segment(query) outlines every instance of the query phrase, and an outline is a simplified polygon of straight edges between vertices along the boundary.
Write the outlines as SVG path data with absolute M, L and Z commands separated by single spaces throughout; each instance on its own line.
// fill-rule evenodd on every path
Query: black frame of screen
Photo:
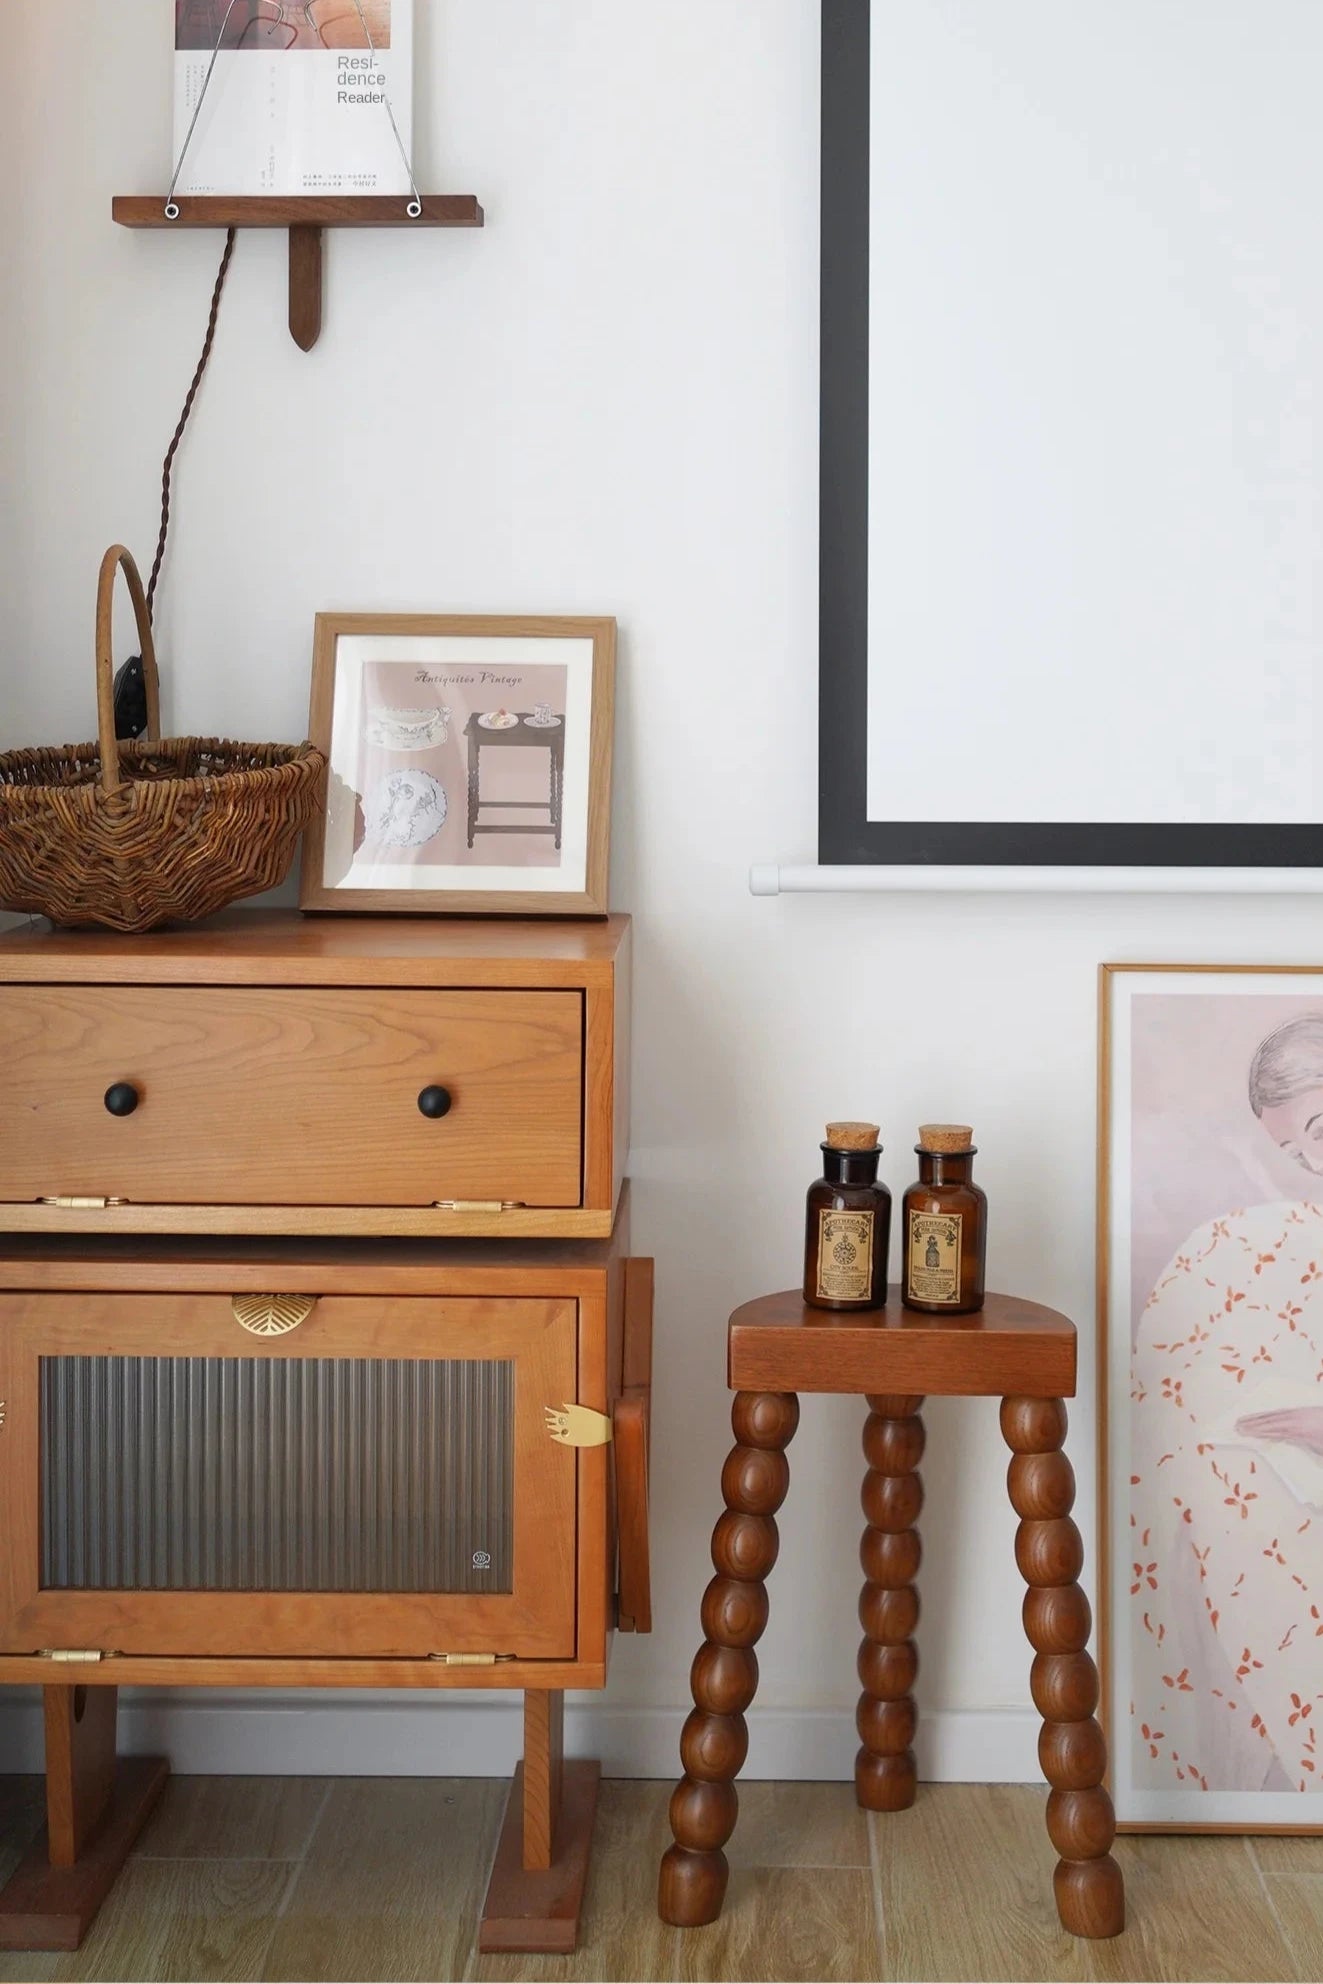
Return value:
M 1323 829 L 1316 825 L 871 821 L 867 809 L 868 641 L 870 19 L 873 0 L 822 0 L 819 851 L 820 864 L 882 864 L 1311 867 L 1323 865 Z

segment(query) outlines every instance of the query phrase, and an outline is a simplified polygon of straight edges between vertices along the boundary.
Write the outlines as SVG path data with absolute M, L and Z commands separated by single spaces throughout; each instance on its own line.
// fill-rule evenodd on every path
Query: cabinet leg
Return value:
M 871 1395 L 862 1444 L 868 1465 L 861 1497 L 867 1523 L 859 1553 L 866 1580 L 858 1604 L 864 1635 L 857 1660 L 862 1690 L 855 1717 L 861 1744 L 854 1767 L 858 1804 L 874 1811 L 899 1811 L 915 1803 L 917 1779 L 913 1742 L 918 1716 L 912 1690 L 919 1660 L 913 1636 L 920 1603 L 915 1584 L 922 1550 L 916 1524 L 922 1504 L 922 1483 L 917 1470 L 926 1442 L 919 1396 Z
M 166 1783 L 168 1764 L 161 1758 L 115 1759 L 116 1689 L 79 1685 L 44 1687 L 47 1797 L 47 1823 L 0 1895 L 0 1949 L 77 1950 Z
M 63 1868 L 72 1867 L 105 1813 L 114 1787 L 116 1758 L 117 1688 L 55 1687 L 43 1688 L 46 1778 L 47 1827 L 50 1865 Z
M 556 1840 L 563 1802 L 564 1772 L 563 1741 L 563 1691 L 527 1690 L 524 1697 L 523 1864 L 526 1869 L 547 1869 L 554 1864 Z
M 690 1670 L 694 1706 L 681 1735 L 681 1757 L 685 1773 L 670 1802 L 670 1821 L 675 1840 L 661 1862 L 658 1907 L 663 1921 L 689 1928 L 714 1921 L 721 1911 L 730 1872 L 723 1848 L 734 1828 L 739 1807 L 734 1780 L 747 1754 L 746 1710 L 754 1698 L 759 1674 L 754 1646 L 765 1628 L 769 1609 L 765 1581 L 776 1560 L 779 1541 L 774 1515 L 787 1493 L 789 1473 L 784 1451 L 798 1426 L 799 1406 L 795 1394 L 740 1392 L 731 1411 L 736 1443 L 723 1468 L 722 1485 L 726 1508 L 712 1535 L 712 1561 L 717 1574 L 708 1584 L 700 1610 L 705 1639 Z
M 1022 1611 L 1026 1633 L 1035 1650 L 1030 1689 L 1044 1724 L 1039 1738 L 1039 1762 L 1052 1789 L 1047 1806 L 1047 1832 L 1060 1857 L 1054 1875 L 1055 1898 L 1062 1925 L 1076 1937 L 1103 1938 L 1119 1934 L 1125 1926 L 1124 1876 L 1109 1851 L 1115 1834 L 1114 1808 L 1102 1782 L 1106 1767 L 1106 1744 L 1094 1714 L 1099 1698 L 1098 1675 L 1087 1648 L 1092 1619 L 1087 1597 L 1076 1581 L 1083 1562 L 1082 1542 L 1071 1516 L 1075 1489 L 1073 1470 L 1063 1450 L 1067 1420 L 1063 1401 L 1010 1397 L 1001 1404 L 1001 1429 L 1012 1454 L 1007 1489 L 1020 1520 L 1016 1542 L 1017 1564 L 1028 1587 Z
M 570 1954 L 575 1948 L 588 1869 L 600 1774 L 599 1763 L 589 1760 L 563 1760 L 563 1692 L 530 1689 L 525 1692 L 525 1755 L 515 1774 L 480 1925 L 479 1948 L 482 1952 Z

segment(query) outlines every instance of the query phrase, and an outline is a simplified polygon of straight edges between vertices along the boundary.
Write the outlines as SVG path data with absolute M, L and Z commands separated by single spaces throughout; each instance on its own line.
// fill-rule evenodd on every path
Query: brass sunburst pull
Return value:
M 308 1318 L 316 1304 L 317 1297 L 304 1295 L 259 1294 L 233 1296 L 231 1306 L 235 1320 L 249 1333 L 262 1337 L 282 1336 L 297 1328 Z

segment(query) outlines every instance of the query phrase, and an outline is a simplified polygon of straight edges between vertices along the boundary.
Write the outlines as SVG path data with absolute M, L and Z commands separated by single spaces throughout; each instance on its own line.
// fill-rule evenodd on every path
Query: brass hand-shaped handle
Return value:
M 544 1406 L 545 1429 L 552 1440 L 563 1445 L 578 1448 L 594 1447 L 609 1444 L 612 1438 L 612 1421 L 608 1415 L 567 1400 L 561 1408 Z
M 231 1307 L 235 1320 L 247 1331 L 255 1336 L 270 1337 L 287 1334 L 305 1321 L 316 1305 L 317 1296 L 297 1295 L 262 1294 L 258 1295 L 237 1295 L 232 1298 Z

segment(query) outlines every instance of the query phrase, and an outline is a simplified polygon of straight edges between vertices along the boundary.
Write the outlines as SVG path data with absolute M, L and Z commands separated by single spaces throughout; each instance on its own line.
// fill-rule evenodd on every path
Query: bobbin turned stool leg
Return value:
M 1047 1809 L 1047 1830 L 1060 1857 L 1054 1875 L 1054 1891 L 1062 1925 L 1076 1936 L 1098 1938 L 1119 1935 L 1125 1924 L 1124 1876 L 1109 1851 L 1116 1831 L 1112 1802 L 1102 1783 L 1106 1765 L 1106 1744 L 1094 1714 L 1099 1698 L 1098 1676 L 1086 1649 L 1092 1621 L 1087 1597 L 1076 1581 L 1083 1559 L 1081 1539 L 1071 1516 L 1075 1487 L 1072 1467 L 1062 1449 L 1068 1420 L 1062 1400 L 1006 1397 L 1001 1405 L 1001 1429 L 1012 1452 L 1007 1489 L 1020 1521 L 1016 1543 L 1017 1562 L 1028 1588 L 1022 1610 L 1026 1633 L 1036 1652 L 1030 1676 L 1033 1699 L 1044 1720 L 1039 1742 L 1039 1761 L 1051 1788 Z
M 722 1487 L 726 1508 L 712 1535 L 712 1561 L 717 1574 L 709 1583 L 700 1609 L 705 1639 L 690 1670 L 694 1707 L 681 1734 L 681 1757 L 685 1773 L 670 1802 L 670 1821 L 675 1841 L 661 1862 L 658 1907 L 663 1921 L 685 1927 L 710 1923 L 719 1916 L 730 1872 L 722 1849 L 734 1828 L 739 1807 L 734 1781 L 748 1750 L 744 1714 L 755 1694 L 759 1671 L 754 1647 L 767 1623 L 768 1603 L 764 1581 L 776 1561 L 779 1543 L 774 1514 L 784 1500 L 790 1475 L 784 1451 L 798 1426 L 799 1406 L 795 1394 L 739 1392 L 733 1402 L 732 1421 L 736 1442 L 723 1468 Z
M 865 1634 L 857 1661 L 862 1690 L 855 1719 L 861 1742 L 855 1765 L 856 1796 L 860 1806 L 877 1811 L 898 1811 L 913 1804 L 916 1794 L 916 1764 L 912 1744 L 918 1719 L 912 1688 L 919 1662 L 913 1635 L 920 1603 L 915 1584 L 922 1549 L 916 1523 L 922 1504 L 922 1484 L 917 1469 L 926 1443 L 919 1396 L 869 1395 L 863 1443 L 867 1466 L 861 1499 L 867 1522 L 859 1553 L 866 1580 L 859 1600 L 859 1618 Z

